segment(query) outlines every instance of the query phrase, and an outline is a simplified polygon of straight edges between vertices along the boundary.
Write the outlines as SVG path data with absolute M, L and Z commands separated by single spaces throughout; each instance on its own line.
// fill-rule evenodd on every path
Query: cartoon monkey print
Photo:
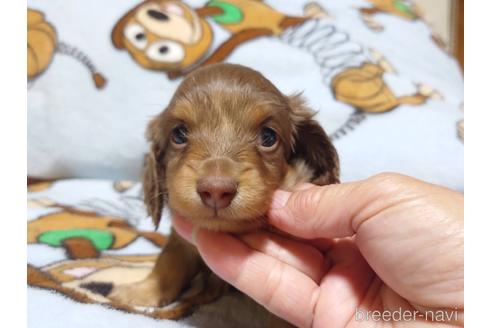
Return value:
M 109 297 L 109 293 L 117 285 L 140 281 L 150 273 L 158 254 L 144 255 L 110 255 L 97 258 L 66 260 L 49 264 L 43 267 L 27 264 L 27 282 L 29 286 L 56 292 L 80 303 L 87 303 L 98 304 L 125 312 L 138 314 L 157 319 L 178 319 L 190 314 L 198 306 L 213 302 L 225 292 L 227 287 L 219 281 L 217 277 L 210 274 L 196 276 L 189 287 L 172 306 L 156 307 L 149 308 L 121 302 Z
M 39 76 L 48 68 L 52 61 L 55 53 L 67 55 L 75 59 L 87 67 L 91 74 L 95 85 L 98 89 L 103 88 L 106 83 L 106 79 L 96 68 L 87 56 L 77 48 L 68 44 L 58 40 L 56 30 L 53 25 L 46 20 L 44 14 L 40 11 L 27 8 L 27 77 L 28 81 L 32 81 Z
M 369 0 L 371 7 L 360 8 L 359 11 L 364 22 L 368 27 L 375 31 L 382 31 L 384 27 L 373 18 L 374 14 L 384 13 L 399 17 L 406 20 L 413 21 L 421 18 L 420 12 L 417 6 L 410 1 L 406 0 Z
M 236 48 L 247 41 L 266 36 L 278 36 L 287 28 L 298 25 L 311 18 L 290 16 L 280 13 L 261 1 L 253 0 L 211 0 L 203 7 L 194 9 L 180 1 L 168 0 L 149 0 L 140 4 L 125 14 L 117 23 L 112 32 L 112 42 L 117 49 L 126 50 L 138 64 L 147 69 L 167 72 L 170 79 L 184 75 L 196 67 L 221 62 Z M 213 40 L 213 31 L 206 17 L 211 19 L 232 35 L 208 56 Z M 319 12 L 310 8 L 310 17 L 319 16 Z
M 151 242 L 158 247 L 162 247 L 166 240 L 163 236 L 156 232 L 146 231 L 140 231 L 135 228 L 122 219 L 108 216 L 100 215 L 94 212 L 78 209 L 46 200 L 36 201 L 31 200 L 30 205 L 60 209 L 60 211 L 48 214 L 28 222 L 27 227 L 27 238 L 28 244 L 44 244 L 53 247 L 59 247 L 63 248 L 70 259 L 95 258 L 99 257 L 102 251 L 120 249 L 126 247 L 140 237 L 144 238 Z
M 379 13 L 392 15 L 408 21 L 425 20 L 422 12 L 416 4 L 409 0 L 369 0 L 371 7 L 365 7 L 359 9 L 363 22 L 372 30 L 376 32 L 380 32 L 384 30 L 384 26 L 372 17 Z M 442 50 L 445 51 L 447 46 L 444 40 L 437 34 L 433 32 L 431 36 L 432 41 Z
M 331 85 L 335 98 L 340 101 L 349 104 L 361 112 L 374 113 L 381 113 L 389 111 L 401 105 L 419 105 L 425 103 L 429 97 L 436 97 L 436 92 L 421 84 L 414 95 L 396 96 L 384 80 L 385 69 L 380 64 L 368 62 L 365 62 L 357 67 L 349 67 L 334 77 L 332 81 Z

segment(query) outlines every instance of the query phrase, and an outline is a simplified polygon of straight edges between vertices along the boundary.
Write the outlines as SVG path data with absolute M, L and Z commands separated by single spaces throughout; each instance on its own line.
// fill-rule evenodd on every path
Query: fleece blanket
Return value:
M 260 71 L 285 94 L 303 91 L 311 107 L 318 112 L 316 117 L 332 138 L 340 156 L 342 181 L 358 179 L 383 171 L 395 171 L 463 190 L 463 124 L 463 78 L 457 62 L 441 48 L 442 44 L 423 19 L 418 8 L 410 0 L 265 0 L 186 0 L 182 1 L 160 0 L 85 0 L 28 0 L 28 174 L 44 178 L 81 177 L 120 179 L 137 179 L 147 145 L 144 136 L 147 122 L 167 105 L 174 91 L 186 73 L 210 62 L 228 62 L 246 65 Z
M 160 308 L 136 307 L 114 302 L 107 297 L 113 285 L 141 280 L 149 273 L 170 229 L 170 221 L 166 213 L 158 232 L 154 230 L 151 219 L 147 217 L 142 200 L 141 185 L 130 181 L 88 180 L 66 180 L 54 182 L 42 183 L 29 186 L 28 195 L 27 249 L 28 327 L 218 327 L 264 327 L 267 319 L 266 311 L 247 297 L 234 290 L 217 300 L 206 299 L 206 289 L 198 278 L 192 285 L 176 302 Z

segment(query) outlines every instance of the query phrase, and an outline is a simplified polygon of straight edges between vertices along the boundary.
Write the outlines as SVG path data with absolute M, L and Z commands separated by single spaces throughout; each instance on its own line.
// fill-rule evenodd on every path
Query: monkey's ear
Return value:
M 289 160 L 294 161 L 299 159 L 304 161 L 314 172 L 312 183 L 320 185 L 339 183 L 339 160 L 337 152 L 330 140 L 321 126 L 313 119 L 314 111 L 307 107 L 301 95 L 297 94 L 289 97 L 290 114 L 294 132 L 294 139 L 292 147 L 292 152 Z
M 111 39 L 114 46 L 118 49 L 124 49 L 125 47 L 123 39 L 124 37 L 124 29 L 127 24 L 128 20 L 135 14 L 136 10 L 139 6 L 137 6 L 125 14 L 117 23 L 114 27 L 111 34 Z
M 164 162 L 164 157 L 166 142 L 166 137 L 163 133 L 161 125 L 162 119 L 161 114 L 158 117 L 151 121 L 147 129 L 146 135 L 148 140 L 151 142 L 150 152 L 146 155 L 144 165 L 143 180 L 144 200 L 148 213 L 152 218 L 155 226 L 158 227 L 161 217 L 163 208 L 168 199 L 168 194 L 166 184 L 166 168 Z

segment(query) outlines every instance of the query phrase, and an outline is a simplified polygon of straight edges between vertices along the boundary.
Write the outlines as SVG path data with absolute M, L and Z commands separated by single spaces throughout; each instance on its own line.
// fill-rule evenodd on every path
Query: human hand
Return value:
M 173 221 L 176 231 L 186 239 L 195 244 L 205 262 L 219 276 L 253 298 L 273 313 L 300 327 L 344 327 L 359 324 L 375 325 L 374 316 L 370 320 L 355 316 L 388 311 L 392 313 L 408 311 L 415 314 L 405 319 L 393 320 L 393 324 L 427 325 L 439 324 L 462 325 L 464 305 L 463 216 L 463 196 L 456 192 L 408 177 L 394 174 L 381 174 L 363 181 L 325 186 L 303 185 L 293 192 L 276 191 L 267 219 L 270 225 L 295 237 L 293 238 L 267 231 L 260 231 L 237 236 L 201 230 L 193 232 L 193 226 L 185 219 L 176 216 Z

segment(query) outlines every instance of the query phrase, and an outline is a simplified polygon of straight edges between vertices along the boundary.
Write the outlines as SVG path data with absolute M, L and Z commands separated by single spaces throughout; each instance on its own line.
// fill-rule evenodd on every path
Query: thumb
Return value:
M 279 190 L 274 193 L 272 204 L 268 214 L 270 224 L 283 231 L 295 236 L 307 239 L 320 238 L 339 238 L 352 236 L 356 233 L 359 226 L 366 220 L 385 208 L 398 201 L 399 197 L 403 197 L 402 190 L 406 180 L 411 178 L 394 174 L 381 174 L 362 181 L 347 183 L 322 186 L 316 186 L 291 192 Z

